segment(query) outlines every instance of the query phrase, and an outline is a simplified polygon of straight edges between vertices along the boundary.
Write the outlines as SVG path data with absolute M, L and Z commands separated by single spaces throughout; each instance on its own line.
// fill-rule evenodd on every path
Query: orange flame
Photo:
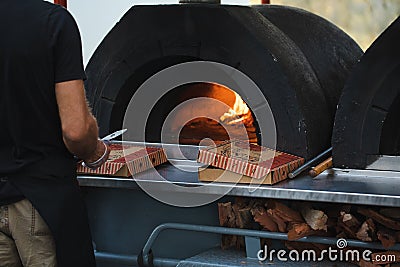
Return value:
M 220 118 L 220 122 L 228 125 L 235 124 L 241 122 L 242 122 L 246 125 L 252 124 L 253 122 L 252 116 L 250 110 L 247 105 L 242 99 L 236 92 L 232 92 L 235 94 L 235 102 L 232 108 L 230 108 L 228 112 L 224 113 Z

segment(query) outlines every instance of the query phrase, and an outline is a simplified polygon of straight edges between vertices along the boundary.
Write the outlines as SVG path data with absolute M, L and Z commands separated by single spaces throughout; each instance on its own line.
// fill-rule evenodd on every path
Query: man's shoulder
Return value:
M 47 9 L 46 14 L 43 18 L 47 17 L 47 23 L 48 33 L 53 37 L 58 35 L 62 31 L 66 32 L 69 34 L 73 34 L 77 27 L 77 23 L 70 12 L 62 6 L 43 1 L 44 7 Z
M 43 2 L 43 8 L 44 8 L 48 11 L 51 18 L 58 19 L 71 19 L 72 17 L 72 16 L 69 11 L 65 8 L 59 5 L 44 1 Z
M 71 20 L 72 16 L 69 11 L 65 8 L 59 5 L 46 1 L 32 1 L 26 7 L 32 10 L 32 15 L 45 19 L 47 18 L 55 22 L 62 22 L 66 20 Z

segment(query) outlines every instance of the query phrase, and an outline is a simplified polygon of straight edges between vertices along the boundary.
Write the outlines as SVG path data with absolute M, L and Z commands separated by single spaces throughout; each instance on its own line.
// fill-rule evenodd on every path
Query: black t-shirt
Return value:
M 20 172 L 27 168 L 31 171 L 35 171 L 35 166 L 39 163 L 47 160 L 56 158 L 70 168 L 73 158 L 63 143 L 61 126 L 55 94 L 55 83 L 86 78 L 83 68 L 81 43 L 79 31 L 73 18 L 67 10 L 60 6 L 39 0 L 0 0 L 0 34 L 1 38 L 0 47 L 0 177 L 7 177 Z M 20 194 L 7 179 L 0 180 L 0 205 L 16 200 Z

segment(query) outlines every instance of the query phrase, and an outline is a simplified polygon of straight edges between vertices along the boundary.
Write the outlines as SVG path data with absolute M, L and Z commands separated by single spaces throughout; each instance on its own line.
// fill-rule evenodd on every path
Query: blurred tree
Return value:
M 390 23 L 400 15 L 400 0 L 271 0 L 271 4 L 275 4 L 299 7 L 321 16 L 330 21 L 342 29 L 352 37 L 360 46 L 365 51 L 370 45 Z

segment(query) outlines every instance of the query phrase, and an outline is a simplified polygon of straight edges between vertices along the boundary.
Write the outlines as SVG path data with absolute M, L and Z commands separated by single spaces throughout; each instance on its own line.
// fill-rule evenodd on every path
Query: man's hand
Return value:
M 84 161 L 84 165 L 89 168 L 91 169 L 95 169 L 99 168 L 102 164 L 106 162 L 109 156 L 111 150 L 107 143 L 101 140 L 98 140 L 97 145 L 95 152 L 92 157 Z
M 56 83 L 55 90 L 61 123 L 64 142 L 67 148 L 71 153 L 89 164 L 95 162 L 105 154 L 108 158 L 107 150 L 102 141 L 99 141 L 98 134 L 98 126 L 94 117 L 91 113 L 85 97 L 84 85 L 82 80 L 73 80 L 65 82 Z

